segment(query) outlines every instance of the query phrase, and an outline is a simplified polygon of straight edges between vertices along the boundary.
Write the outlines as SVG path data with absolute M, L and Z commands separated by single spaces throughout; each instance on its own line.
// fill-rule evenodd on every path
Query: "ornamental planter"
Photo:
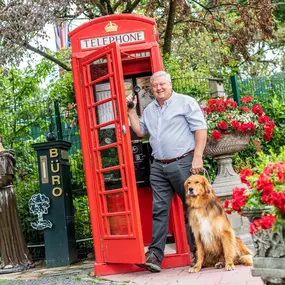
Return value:
M 266 206 L 262 209 L 257 209 L 247 208 L 243 208 L 242 211 L 243 216 L 245 216 L 249 221 L 251 224 L 254 220 L 259 219 L 260 219 L 263 213 L 270 213 L 270 210 L 273 208 L 270 206 Z
M 256 234 L 252 235 L 253 244 L 255 249 L 255 255 L 253 259 L 253 263 L 252 276 L 259 277 L 263 280 L 264 284 L 269 285 L 285 285 L 285 227 L 279 226 L 275 232 L 271 229 L 257 231 Z M 243 209 L 242 214 L 248 218 L 250 222 L 260 218 L 262 213 L 269 212 L 272 207 L 268 206 L 263 209 Z
M 284 285 L 285 283 L 285 227 L 279 226 L 277 231 L 274 231 L 271 229 L 259 231 L 254 235 L 252 236 L 256 252 L 253 262 L 252 276 L 257 276 L 261 277 L 264 283 L 268 285 Z
M 226 197 L 231 196 L 233 188 L 238 187 L 246 187 L 241 181 L 239 176 L 234 170 L 232 164 L 232 158 L 233 154 L 245 148 L 248 144 L 250 140 L 250 133 L 243 133 L 237 132 L 235 133 L 223 134 L 220 140 L 216 141 L 209 137 L 204 151 L 204 155 L 212 156 L 217 162 L 218 169 L 216 178 L 212 185 L 218 197 Z

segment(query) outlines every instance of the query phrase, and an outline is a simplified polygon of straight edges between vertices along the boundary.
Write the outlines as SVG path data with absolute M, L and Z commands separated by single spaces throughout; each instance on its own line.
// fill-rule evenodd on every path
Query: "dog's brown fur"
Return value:
M 184 185 L 186 193 L 186 204 L 188 205 L 189 221 L 191 227 L 194 234 L 197 249 L 196 256 L 197 261 L 193 267 L 189 269 L 189 272 L 199 272 L 203 266 L 205 267 L 214 266 L 217 268 L 225 267 L 226 270 L 234 270 L 236 264 L 241 264 L 249 266 L 253 264 L 252 260 L 253 254 L 240 239 L 236 237 L 220 201 L 215 194 L 207 179 L 203 176 L 199 175 L 193 175 L 186 180 Z

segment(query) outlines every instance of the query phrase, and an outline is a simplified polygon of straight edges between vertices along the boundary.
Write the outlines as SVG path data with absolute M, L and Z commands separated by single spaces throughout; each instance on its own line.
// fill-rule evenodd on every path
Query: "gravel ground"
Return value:
M 37 280 L 0 280 L 0 284 L 7 285 L 90 285 L 94 284 L 101 285 L 129 285 L 134 284 L 127 281 L 125 282 L 115 282 L 104 280 L 100 280 L 100 278 L 95 279 L 97 278 L 74 276 L 52 276 L 48 277 L 43 277 Z

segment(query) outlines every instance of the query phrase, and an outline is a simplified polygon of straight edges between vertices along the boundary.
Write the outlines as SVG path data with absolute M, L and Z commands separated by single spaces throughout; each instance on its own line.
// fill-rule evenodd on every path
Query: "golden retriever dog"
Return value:
M 186 203 L 188 206 L 188 216 L 190 225 L 194 234 L 197 249 L 196 254 L 196 264 L 188 270 L 192 273 L 199 272 L 203 266 L 204 267 L 215 266 L 215 268 L 220 268 L 225 267 L 225 270 L 234 270 L 236 264 L 242 264 L 250 267 L 253 263 L 253 254 L 240 239 L 236 237 L 220 201 L 217 197 L 208 181 L 204 176 L 198 175 L 193 175 L 186 180 L 184 185 L 186 194 Z

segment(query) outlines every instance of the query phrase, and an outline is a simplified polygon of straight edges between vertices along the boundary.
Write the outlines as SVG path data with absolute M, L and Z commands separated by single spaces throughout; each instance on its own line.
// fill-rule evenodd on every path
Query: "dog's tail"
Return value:
M 242 264 L 246 266 L 252 266 L 253 264 L 253 256 L 251 255 L 243 255 L 239 257 L 239 259 L 238 263 L 241 264 Z
M 236 243 L 239 253 L 239 258 L 238 263 L 247 266 L 252 266 L 253 264 L 253 254 L 251 250 L 247 248 L 247 247 L 240 238 L 236 238 Z

